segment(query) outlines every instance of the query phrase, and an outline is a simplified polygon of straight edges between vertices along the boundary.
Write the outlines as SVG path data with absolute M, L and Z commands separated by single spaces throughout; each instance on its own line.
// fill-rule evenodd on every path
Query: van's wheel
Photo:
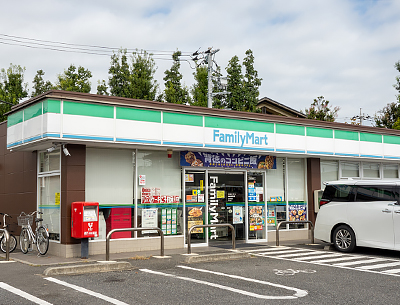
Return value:
M 352 252 L 354 249 L 356 245 L 355 235 L 353 231 L 349 226 L 345 225 L 340 225 L 334 230 L 333 235 L 333 243 L 336 249 L 341 252 Z

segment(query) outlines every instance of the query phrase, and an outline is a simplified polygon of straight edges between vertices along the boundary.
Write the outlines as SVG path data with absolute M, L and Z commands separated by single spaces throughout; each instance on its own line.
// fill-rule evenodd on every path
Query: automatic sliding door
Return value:
M 207 213 L 206 209 L 205 182 L 205 172 L 194 171 L 186 170 L 185 173 L 185 214 L 187 232 L 192 226 L 197 225 L 201 225 L 206 224 L 206 217 Z M 191 233 L 191 243 L 206 243 L 206 230 L 203 228 L 195 228 Z

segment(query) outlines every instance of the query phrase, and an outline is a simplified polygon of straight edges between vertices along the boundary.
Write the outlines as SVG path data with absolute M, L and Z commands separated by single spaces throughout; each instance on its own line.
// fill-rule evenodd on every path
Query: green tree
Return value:
M 91 84 L 88 80 L 92 77 L 92 73 L 87 69 L 81 66 L 78 67 L 78 70 L 72 63 L 66 71 L 65 69 L 63 74 L 58 75 L 58 80 L 55 86 L 55 89 L 69 91 L 89 93 L 91 89 Z
M 129 62 L 126 49 L 120 49 L 118 53 L 114 53 L 111 57 L 111 65 L 109 71 L 109 79 L 108 83 L 110 91 L 110 95 L 130 98 L 150 100 L 154 100 L 156 96 L 158 87 L 157 83 L 154 78 L 154 75 L 156 71 L 155 63 L 152 55 L 143 50 L 139 52 L 140 51 L 133 52 Z
M 387 104 L 385 107 L 376 114 L 374 119 L 375 121 L 375 126 L 378 127 L 392 129 L 398 129 L 394 128 L 397 121 L 399 121 L 400 115 L 400 97 L 398 97 L 398 101 Z M 396 127 L 399 125 L 397 123 Z
M 106 81 L 105 80 L 101 80 L 101 82 L 99 79 L 97 89 L 97 94 L 100 95 L 109 95 L 108 90 L 107 92 L 108 88 L 106 84 Z
M 191 101 L 191 105 L 196 106 L 207 107 L 208 98 L 207 94 L 208 90 L 208 74 L 207 67 L 203 65 L 204 66 L 198 66 L 193 74 L 194 76 L 195 82 L 192 87 L 191 90 L 192 97 Z
M 25 68 L 18 65 L 14 65 L 10 64 L 10 66 L 7 70 L 3 68 L 0 71 L 0 100 L 7 102 L 5 103 L 0 103 L 0 123 L 8 118 L 4 114 L 11 110 L 11 105 L 7 103 L 11 103 L 15 105 L 19 103 L 19 101 L 28 96 L 28 84 L 24 82 L 24 78 Z
M 243 82 L 243 78 L 241 66 L 238 58 L 235 54 L 230 60 L 226 69 L 228 77 L 228 81 L 227 90 L 230 93 L 228 97 L 228 108 L 233 110 L 244 111 L 245 109 L 244 97 Z
M 52 89 L 53 87 L 52 83 L 49 81 L 44 81 L 43 77 L 45 73 L 43 70 L 38 70 L 33 80 L 33 93 L 32 91 L 31 97 L 33 97 L 43 93 Z
M 393 85 L 396 90 L 399 91 L 400 94 L 400 75 L 398 76 L 396 76 L 396 84 Z M 400 74 L 400 61 L 399 61 L 395 63 L 395 67 Z
M 337 114 L 340 109 L 341 108 L 337 106 L 332 109 L 331 109 L 329 105 L 329 101 L 326 101 L 324 97 L 320 96 L 321 97 L 317 97 L 308 109 L 305 109 L 305 115 L 306 113 L 308 119 L 313 119 L 317 120 L 324 121 L 334 122 L 337 116 Z
M 183 77 L 179 70 L 180 68 L 180 62 L 179 58 L 181 55 L 181 51 L 177 51 L 172 55 L 173 63 L 171 69 L 165 71 L 165 77 L 163 78 L 165 87 L 163 96 L 163 100 L 169 103 L 182 104 L 186 105 L 189 104 L 190 100 L 189 92 L 187 88 L 181 84 L 182 77 Z
M 255 71 L 254 64 L 254 56 L 252 50 L 249 49 L 245 52 L 246 56 L 243 61 L 243 65 L 245 69 L 244 79 L 243 84 L 245 105 L 244 110 L 250 112 L 257 112 L 256 106 L 257 106 L 259 94 L 259 88 L 261 85 L 262 78 L 258 78 L 258 73 L 256 69 Z
M 396 82 L 393 86 L 399 93 L 397 96 L 397 101 L 387 104 L 382 110 L 378 111 L 374 118 L 376 127 L 386 128 L 391 129 L 400 129 L 400 76 L 396 76 Z M 400 71 L 400 61 L 397 61 L 394 66 L 399 73 Z

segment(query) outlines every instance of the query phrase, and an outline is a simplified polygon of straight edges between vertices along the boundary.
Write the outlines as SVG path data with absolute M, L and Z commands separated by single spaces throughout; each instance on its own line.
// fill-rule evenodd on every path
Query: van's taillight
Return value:
M 325 199 L 321 199 L 319 203 L 320 207 L 330 202 L 329 200 Z

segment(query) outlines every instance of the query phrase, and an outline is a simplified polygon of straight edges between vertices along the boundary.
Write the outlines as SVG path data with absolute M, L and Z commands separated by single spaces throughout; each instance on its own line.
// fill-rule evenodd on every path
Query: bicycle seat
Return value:
M 36 218 L 35 221 L 37 223 L 43 221 L 43 219 L 41 218 Z

